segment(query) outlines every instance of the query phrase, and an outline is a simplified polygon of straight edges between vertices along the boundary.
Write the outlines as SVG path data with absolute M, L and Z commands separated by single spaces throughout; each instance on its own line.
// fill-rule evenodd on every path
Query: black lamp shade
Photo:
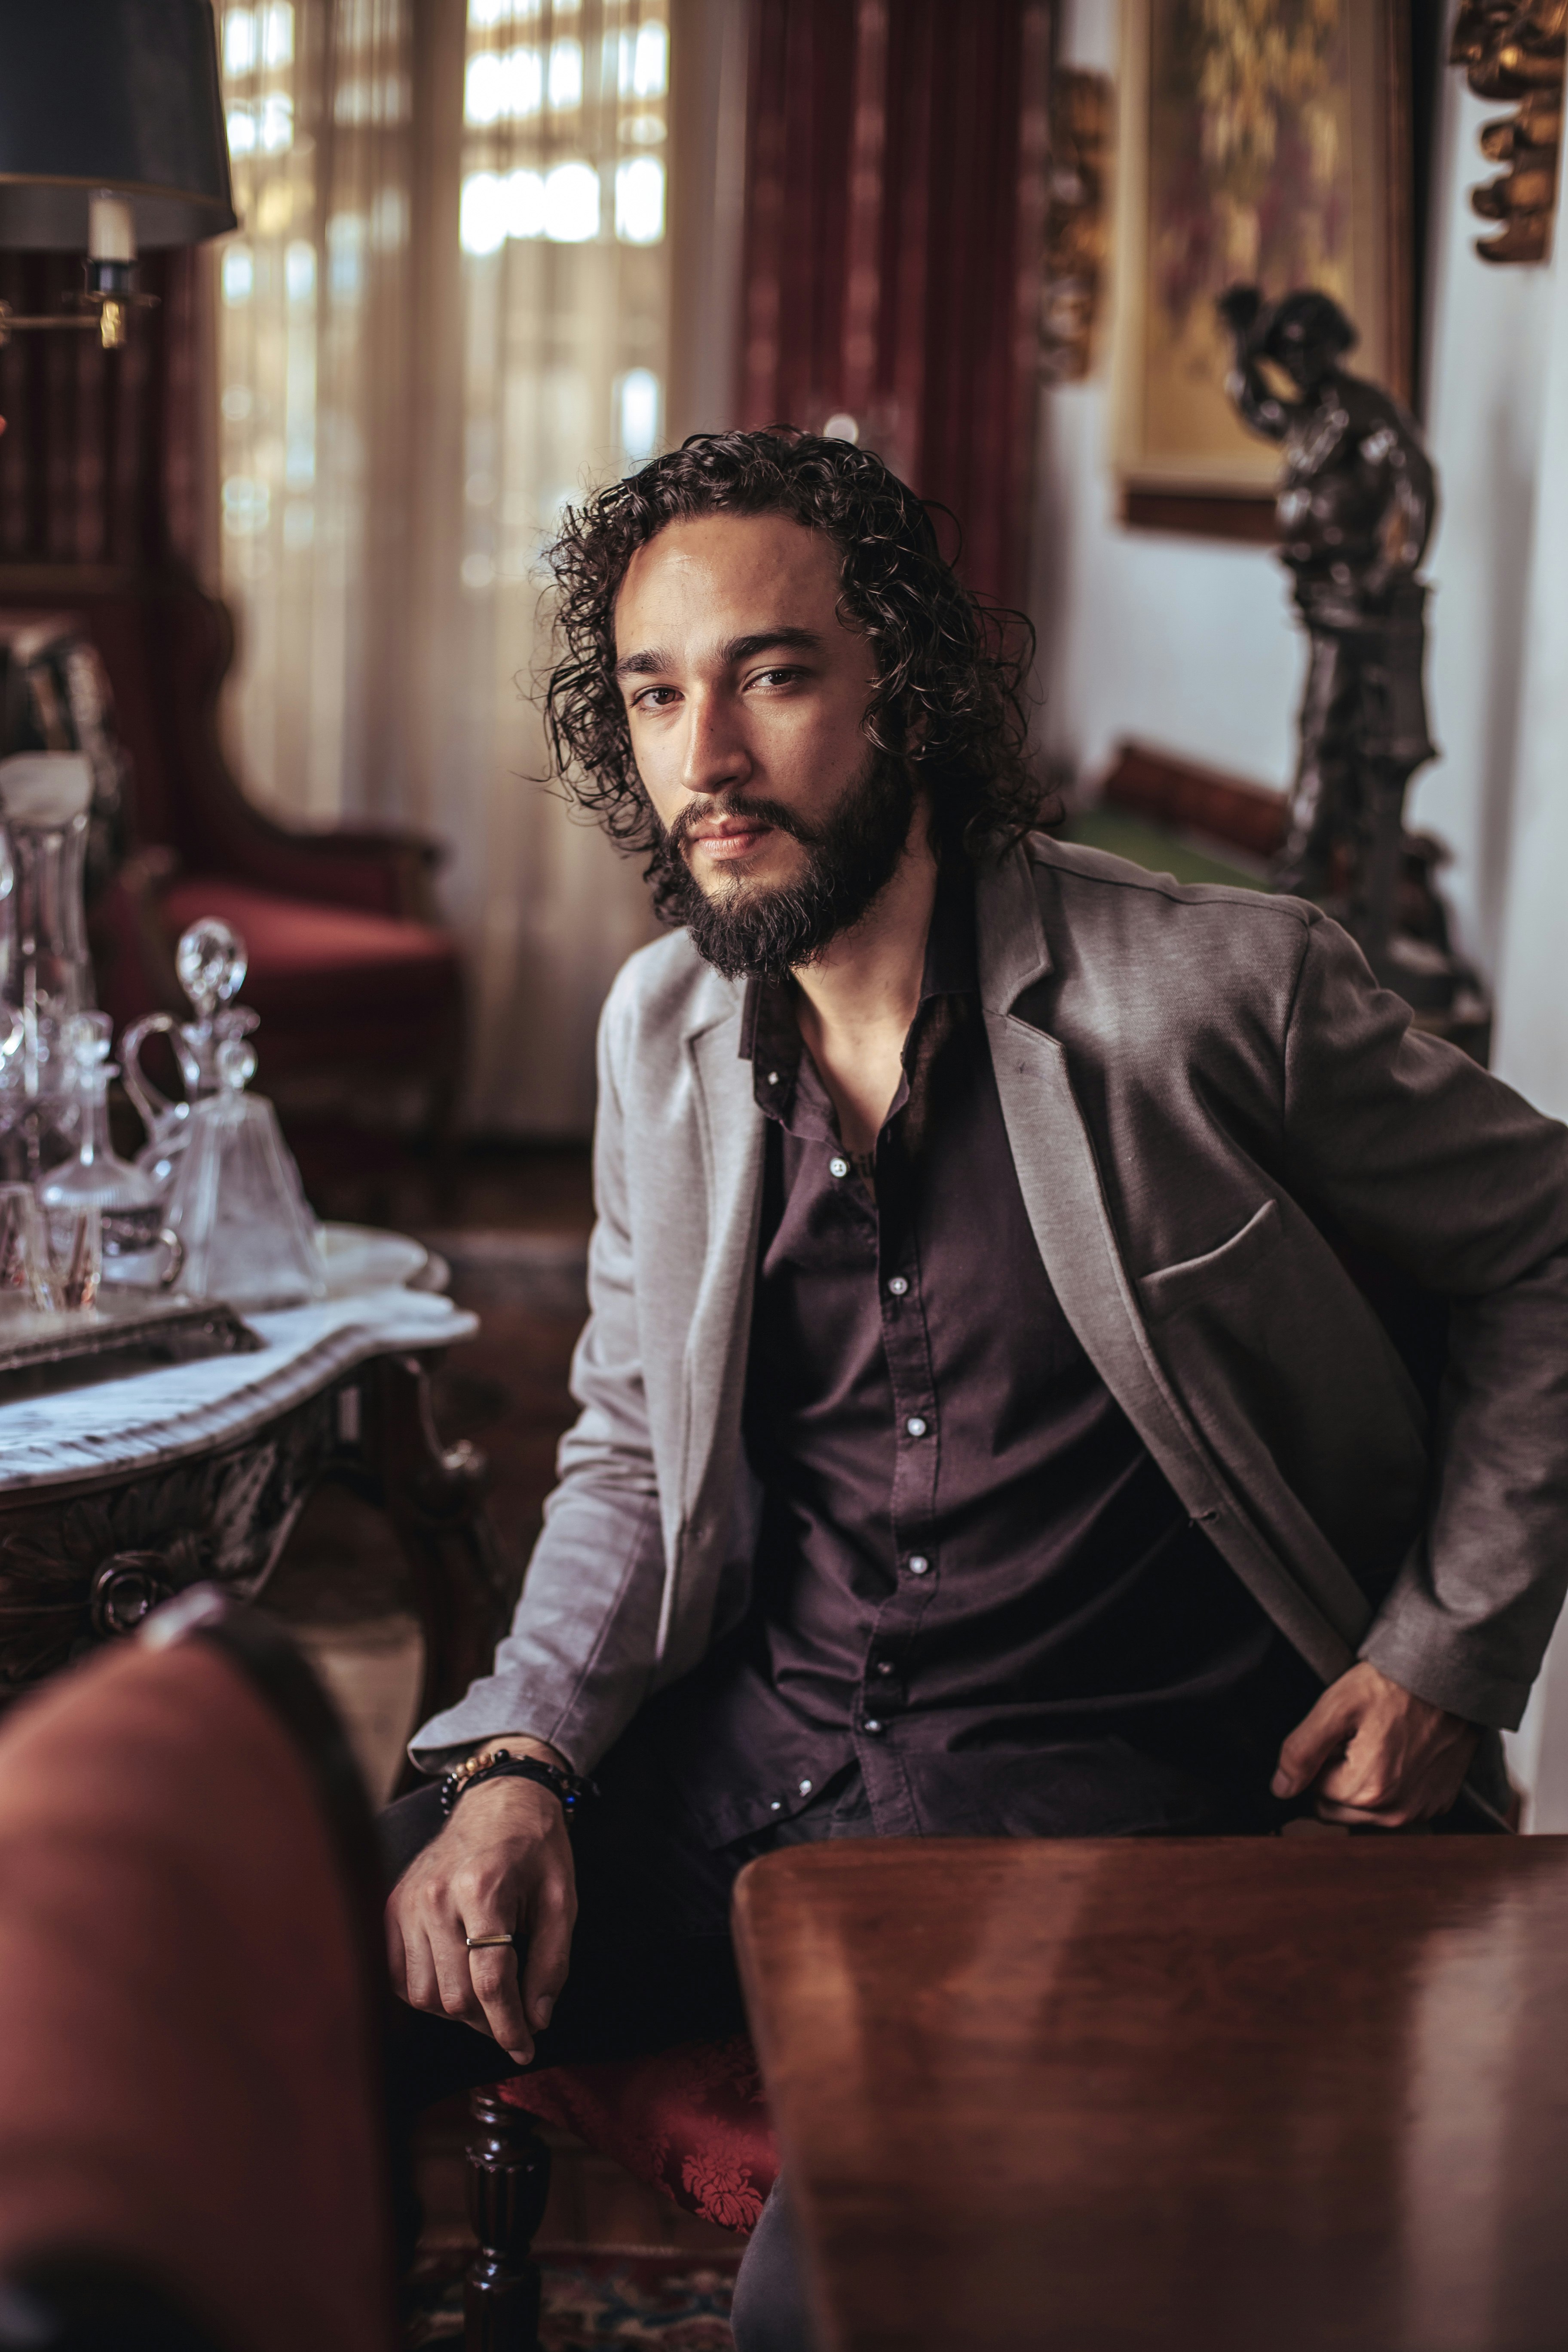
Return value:
M 217 60 L 215 16 L 209 0 L 0 0 L 0 247 L 85 251 L 87 245 L 89 196 L 106 189 L 131 204 L 140 248 L 195 243 L 236 227 Z

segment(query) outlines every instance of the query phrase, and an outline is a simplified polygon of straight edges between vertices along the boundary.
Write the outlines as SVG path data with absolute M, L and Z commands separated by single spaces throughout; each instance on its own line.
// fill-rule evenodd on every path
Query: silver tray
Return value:
M 155 1364 L 177 1363 L 260 1349 L 265 1343 L 231 1307 L 220 1302 L 162 1298 L 139 1290 L 123 1296 L 109 1286 L 92 1308 L 53 1314 L 0 1307 L 0 1378 L 58 1367 L 78 1366 L 83 1378 L 101 1377 L 120 1359 L 136 1358 Z

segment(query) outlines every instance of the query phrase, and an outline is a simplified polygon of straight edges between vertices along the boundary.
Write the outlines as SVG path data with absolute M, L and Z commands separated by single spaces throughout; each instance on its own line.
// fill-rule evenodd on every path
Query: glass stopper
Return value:
M 64 1024 L 64 1040 L 67 1055 L 79 1078 L 86 1078 L 106 1062 L 112 1045 L 112 1020 L 108 1013 L 89 1011 L 70 1016 Z
M 243 1036 L 224 1039 L 217 1046 L 216 1056 L 216 1073 L 221 1086 L 238 1094 L 254 1076 L 258 1066 L 256 1051 Z
M 219 1004 L 226 1004 L 237 994 L 246 977 L 247 959 L 245 944 L 238 933 L 219 919 L 208 917 L 189 927 L 179 940 L 175 960 L 177 975 L 199 1016 L 209 1020 Z

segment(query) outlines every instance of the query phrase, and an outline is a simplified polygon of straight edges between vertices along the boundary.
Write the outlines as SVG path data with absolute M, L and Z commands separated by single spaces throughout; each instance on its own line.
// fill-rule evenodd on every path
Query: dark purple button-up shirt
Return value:
M 1025 1211 L 1001 1111 L 977 990 L 973 887 L 955 877 L 940 893 L 903 1076 L 869 1160 L 856 1164 L 839 1143 L 833 1105 L 796 1027 L 791 988 L 752 986 L 742 1038 L 768 1127 L 761 1240 L 744 1412 L 745 1445 L 766 1497 L 751 1616 L 685 1686 L 670 1712 L 689 1802 L 715 1843 L 786 1821 L 857 1761 L 881 1834 L 1258 1825 L 1279 1740 L 1311 1703 L 1317 1685 L 1187 1515 L 1078 1342 L 1046 1274 Z

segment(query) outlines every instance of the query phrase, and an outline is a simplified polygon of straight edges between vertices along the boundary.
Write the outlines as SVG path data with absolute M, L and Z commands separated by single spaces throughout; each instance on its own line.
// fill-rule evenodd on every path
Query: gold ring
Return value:
M 494 1947 L 510 1946 L 513 1940 L 511 1934 L 500 1934 L 464 1937 L 469 1951 Z

